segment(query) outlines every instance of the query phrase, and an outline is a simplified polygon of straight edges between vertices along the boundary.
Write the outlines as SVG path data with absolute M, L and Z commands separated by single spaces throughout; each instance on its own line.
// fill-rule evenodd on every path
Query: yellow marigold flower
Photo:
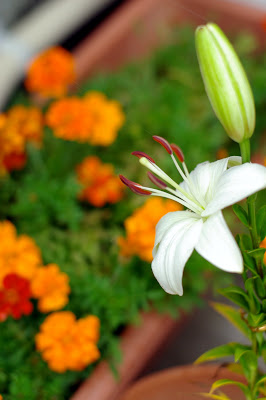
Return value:
M 53 102 L 46 115 L 46 122 L 49 127 L 54 130 L 54 135 L 60 138 L 67 140 L 73 140 L 81 142 L 86 142 L 88 137 L 88 133 L 91 128 L 91 117 L 88 112 L 85 104 L 83 100 L 77 97 L 69 97 Z
M 68 275 L 60 271 L 59 267 L 55 264 L 50 264 L 46 266 L 38 268 L 35 273 L 31 282 L 31 291 L 33 297 L 39 299 L 38 303 L 38 307 L 40 311 L 45 313 L 58 310 L 64 307 L 68 302 L 68 294 L 70 293 L 69 280 Z
M 42 351 L 42 357 L 48 364 L 50 369 L 59 373 L 63 373 L 67 370 L 83 370 L 85 367 L 94 362 L 101 356 L 96 344 L 99 338 L 99 332 L 100 322 L 98 318 L 92 315 L 76 320 L 75 315 L 69 311 L 54 312 L 48 316 L 40 327 L 40 331 L 35 338 L 37 350 Z
M 83 188 L 78 197 L 83 201 L 87 201 L 91 204 L 97 207 L 101 207 L 108 203 L 116 203 L 122 198 L 124 189 L 119 178 L 114 175 L 114 169 L 112 165 L 102 163 L 99 158 L 95 156 L 91 156 L 84 159 L 82 163 L 78 165 L 76 169 L 78 181 L 82 184 Z
M 46 50 L 37 56 L 33 61 L 29 67 L 25 83 L 27 90 L 31 92 L 35 92 L 45 97 L 59 97 L 66 94 L 68 86 L 74 82 L 76 78 L 74 59 L 71 53 L 61 47 L 53 47 Z
M 133 255 L 138 255 L 143 261 L 151 262 L 153 258 L 152 255 L 152 251 L 155 239 L 155 227 L 162 216 L 169 212 L 181 210 L 182 206 L 171 200 L 163 200 L 160 198 L 150 198 L 129 217 L 125 220 L 126 238 L 121 237 L 117 239 L 120 247 L 120 252 L 122 256 L 129 257 Z
M 88 112 L 92 118 L 91 127 L 88 138 L 88 142 L 94 145 L 107 146 L 113 143 L 117 136 L 118 131 L 124 123 L 125 117 L 120 104 L 116 101 L 112 100 L 108 100 L 104 94 L 97 92 L 91 91 L 84 97 L 84 101 L 87 106 Z
M 0 224 L 0 287 L 2 287 L 3 278 L 8 274 L 13 273 L 30 280 L 33 276 L 37 269 L 42 263 L 40 250 L 32 239 L 26 235 L 17 236 L 15 227 L 10 221 L 2 221 Z
M 260 244 L 260 248 L 265 248 L 266 250 L 266 236 L 264 239 Z M 266 266 L 266 251 L 264 254 L 263 261 Z

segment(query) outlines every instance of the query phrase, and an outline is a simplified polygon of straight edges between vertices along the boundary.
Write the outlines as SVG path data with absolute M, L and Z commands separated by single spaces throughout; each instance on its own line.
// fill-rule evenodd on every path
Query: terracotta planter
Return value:
M 134 379 L 141 373 L 147 364 L 151 361 L 154 356 L 165 344 L 173 335 L 177 335 L 185 323 L 187 317 L 183 316 L 177 320 L 174 320 L 168 316 L 152 312 L 150 313 L 143 313 L 141 317 L 141 324 L 138 326 L 130 326 L 126 329 L 121 338 L 121 348 L 123 356 L 123 360 L 118 369 L 119 375 L 119 380 L 116 380 L 107 362 L 101 362 L 90 377 L 85 381 L 70 400 L 116 400 L 130 383 Z
M 266 35 L 263 29 L 263 21 L 265 25 L 266 15 L 261 10 L 245 4 L 235 3 L 231 0 L 163 0 L 128 0 L 75 49 L 74 53 L 77 64 L 79 79 L 81 80 L 101 70 L 113 70 L 130 61 L 136 60 L 150 53 L 155 48 L 168 40 L 172 30 L 182 24 L 190 22 L 195 26 L 211 20 L 217 23 L 226 31 L 238 32 L 243 30 L 253 32 L 259 40 L 261 49 L 265 47 Z
M 187 365 L 189 366 L 178 367 L 165 370 L 165 371 L 153 374 L 142 379 L 135 384 L 118 399 L 121 400 L 166 400 L 199 400 L 205 398 L 199 393 L 208 393 L 211 387 L 212 383 L 219 379 L 231 379 L 243 382 L 243 379 L 241 375 L 233 373 L 218 365 L 209 365 L 199 366 Z M 245 398 L 240 389 L 232 385 L 228 386 L 224 386 L 221 391 L 227 394 L 231 399 L 238 400 L 244 400 Z

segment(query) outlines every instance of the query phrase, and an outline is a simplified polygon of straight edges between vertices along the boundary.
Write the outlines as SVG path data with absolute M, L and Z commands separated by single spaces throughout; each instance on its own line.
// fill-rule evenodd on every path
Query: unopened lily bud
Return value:
M 245 72 L 241 63 L 233 47 L 223 32 L 216 24 L 208 23 L 207 25 L 198 27 L 196 31 L 196 48 L 200 67 L 206 91 L 215 113 L 225 129 L 230 138 L 239 143 L 251 137 L 254 131 L 255 125 L 255 108 L 253 94 Z

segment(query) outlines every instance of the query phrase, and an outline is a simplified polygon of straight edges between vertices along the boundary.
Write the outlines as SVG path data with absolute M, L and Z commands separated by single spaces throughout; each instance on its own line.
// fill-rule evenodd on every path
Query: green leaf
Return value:
M 223 386 L 230 385 L 234 385 L 238 387 L 246 394 L 248 389 L 247 386 L 240 382 L 228 379 L 221 379 L 215 382 L 214 383 L 211 388 L 210 393 L 212 393 L 217 389 Z
M 214 360 L 220 358 L 234 355 L 237 344 L 232 342 L 225 345 L 218 346 L 210 350 L 209 350 L 200 356 L 194 363 L 197 364 L 208 361 Z
M 255 389 L 259 390 L 257 389 L 259 389 L 261 385 L 266 383 L 266 375 L 263 376 L 256 382 Z
M 256 249 L 247 251 L 247 254 L 252 257 L 256 259 L 257 260 L 262 258 L 263 257 L 266 250 L 265 248 L 260 248 Z
M 248 278 L 245 282 L 245 287 L 248 293 L 249 297 L 249 303 L 250 309 L 252 314 L 259 314 L 261 311 L 261 305 L 258 299 L 255 294 L 255 289 L 256 291 L 255 285 L 255 281 L 256 277 L 251 277 L 253 278 Z
M 227 394 L 221 393 L 218 395 L 213 394 L 209 393 L 200 393 L 201 397 L 202 396 L 216 400 L 232 400 L 226 395 Z
M 249 227 L 248 215 L 246 211 L 245 211 L 243 207 L 238 204 L 234 204 L 232 207 L 234 212 L 240 221 L 247 227 Z
M 264 284 L 263 281 L 260 276 L 256 276 L 254 279 L 254 283 L 256 292 L 258 296 L 262 299 L 265 299 L 266 295 L 266 289 Z
M 235 362 L 238 362 L 241 357 L 242 357 L 244 353 L 251 350 L 252 349 L 248 346 L 243 345 L 239 344 L 238 345 L 235 350 Z
M 236 238 L 238 244 L 242 252 L 245 266 L 251 271 L 253 275 L 258 275 L 257 269 L 256 268 L 256 264 L 254 259 L 248 255 L 246 250 L 252 250 L 253 246 L 252 247 L 252 242 L 250 236 L 244 234 L 242 235 L 237 235 Z
M 245 291 L 241 288 L 236 286 L 230 286 L 230 287 L 223 289 L 222 288 L 219 292 L 227 298 L 232 301 L 236 304 L 243 308 L 247 311 L 250 311 L 248 300 L 249 300 L 248 296 Z
M 256 378 L 258 362 L 256 354 L 251 350 L 244 352 L 240 358 L 239 361 L 242 366 L 244 371 L 244 375 L 246 376 L 248 382 L 254 382 Z
M 251 339 L 252 334 L 249 328 L 246 323 L 242 318 L 240 312 L 236 309 L 230 306 L 220 303 L 216 302 L 212 302 L 211 304 L 213 308 L 230 322 L 238 329 L 247 337 Z
M 257 229 L 261 242 L 266 236 L 266 205 L 264 205 L 258 210 L 256 219 L 257 223 Z
M 264 313 L 266 313 L 266 299 L 263 299 L 262 302 L 262 308 Z

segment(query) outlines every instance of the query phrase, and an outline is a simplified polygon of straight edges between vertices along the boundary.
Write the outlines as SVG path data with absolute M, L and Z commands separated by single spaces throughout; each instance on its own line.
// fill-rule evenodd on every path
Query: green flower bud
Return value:
M 242 65 L 233 47 L 223 32 L 216 24 L 209 23 L 205 26 L 199 26 L 196 31 L 196 49 L 202 76 L 207 94 L 217 117 L 221 122 L 230 138 L 239 143 L 251 137 L 254 131 L 255 125 L 255 109 L 254 100 L 251 88 Z

